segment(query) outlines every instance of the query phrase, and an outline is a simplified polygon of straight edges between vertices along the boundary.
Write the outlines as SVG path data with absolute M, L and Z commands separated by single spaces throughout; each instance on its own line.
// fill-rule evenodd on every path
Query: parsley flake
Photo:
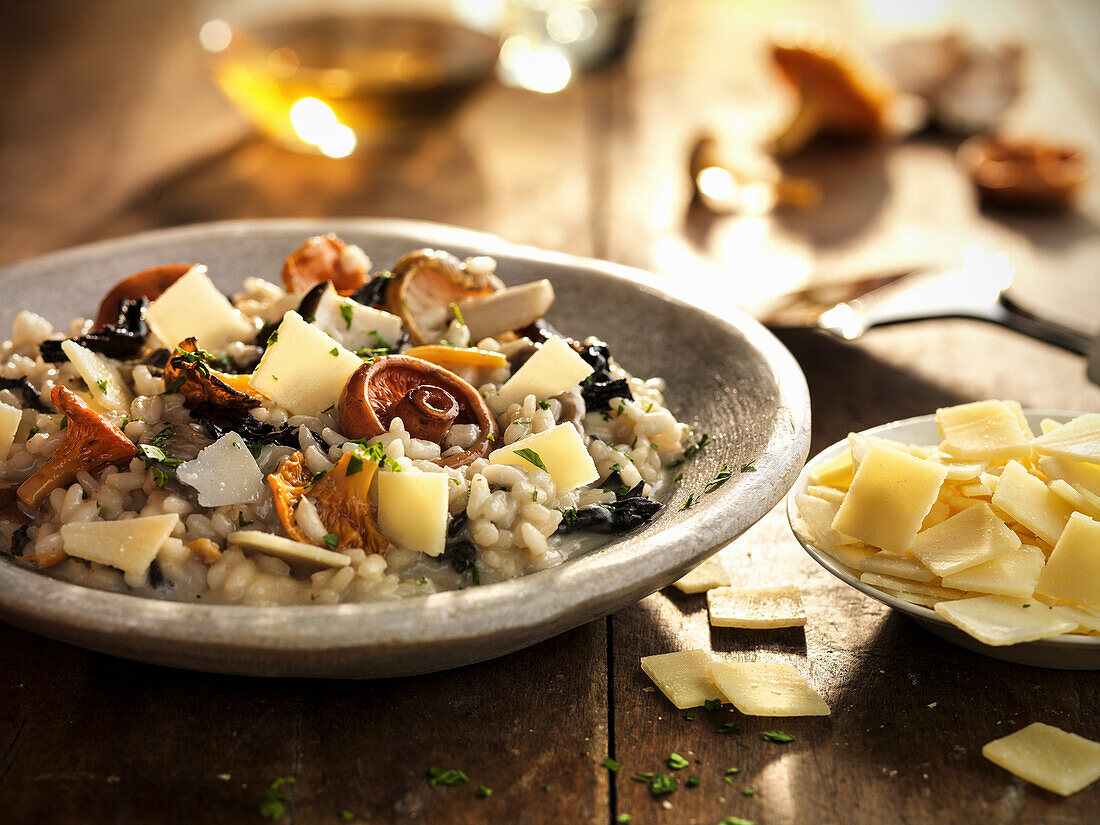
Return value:
M 631 780 L 642 783 L 650 783 L 654 778 L 654 772 L 637 772 L 631 776 Z
M 722 723 L 717 729 L 718 734 L 727 734 L 737 732 L 740 730 L 740 723 L 736 721 Z
M 484 785 L 480 785 L 476 791 L 474 795 L 478 798 L 484 799 L 489 798 L 492 794 L 492 789 Z
M 670 769 L 675 770 L 683 769 L 689 765 L 689 761 L 677 753 L 673 752 L 667 757 L 666 762 Z
M 324 535 L 323 540 L 330 550 L 335 550 L 339 542 L 339 536 L 335 533 L 329 533 Z
M 338 357 L 339 355 L 339 351 L 338 347 L 333 347 L 329 352 L 330 355 L 334 357 Z
M 655 796 L 665 795 L 673 792 L 678 789 L 678 784 L 674 778 L 663 772 L 659 772 L 653 779 L 649 786 L 650 793 Z
M 684 503 L 680 509 L 682 511 L 688 510 L 692 507 L 695 502 L 695 494 L 693 493 L 688 495 L 688 496 Z
M 787 743 L 793 741 L 795 741 L 796 737 L 778 730 L 767 731 L 762 734 L 762 738 L 766 741 L 781 743 Z
M 711 712 L 720 710 L 722 706 L 721 700 L 717 699 L 708 699 L 704 701 L 704 709 Z
M 731 767 L 725 770 L 725 775 L 728 776 L 734 775 L 740 773 L 741 769 L 737 767 Z
M 695 774 L 689 774 L 686 781 L 685 785 L 688 787 L 695 787 L 699 786 L 700 782 L 699 777 Z
M 741 465 L 740 472 L 743 473 L 755 471 L 755 467 L 756 459 L 753 459 Z
M 448 306 L 453 310 L 455 318 L 461 326 L 467 326 L 462 313 L 457 303 L 453 302 Z
M 296 781 L 294 777 L 280 777 L 274 781 L 266 792 L 264 798 L 259 804 L 260 814 L 264 819 L 277 820 L 283 817 L 287 811 L 287 803 L 292 800 L 287 794 L 278 792 L 284 785 L 293 785 Z
M 355 815 L 352 811 L 348 810 L 342 810 L 339 815 L 342 822 L 349 822 L 354 819 Z
M 728 468 L 728 464 L 724 462 L 713 480 L 707 483 L 704 488 L 704 493 L 710 493 L 716 490 L 731 478 L 732 473 Z
M 755 795 L 756 793 L 755 788 L 747 787 L 742 790 L 742 794 L 747 797 Z
M 616 825 L 630 825 L 633 821 L 632 816 L 627 813 L 621 813 L 616 816 Z
M 245 520 L 243 512 L 238 511 L 238 515 L 237 520 L 239 527 L 243 528 L 251 525 L 255 522 L 249 520 Z
M 341 303 L 339 310 L 342 317 L 346 325 L 346 329 L 350 330 L 352 325 L 353 317 L 353 309 L 350 304 L 345 303 Z
M 446 769 L 438 767 L 431 767 L 428 772 L 429 776 L 429 783 L 432 787 L 439 785 L 451 787 L 459 785 L 467 784 L 469 780 L 467 775 L 463 771 L 456 769 Z
M 426 577 L 421 577 L 417 579 L 416 578 L 415 583 L 417 586 L 421 586 L 425 585 L 428 581 Z
M 547 399 L 541 399 L 538 403 L 539 408 L 543 410 L 550 410 L 550 405 Z
M 621 768 L 621 764 L 612 758 L 608 757 L 599 764 L 612 772 L 617 772 Z
M 687 721 L 694 721 L 696 717 L 691 711 L 685 710 L 683 713 L 683 718 Z
M 528 462 L 540 470 L 547 471 L 546 466 L 538 453 L 530 448 L 523 448 L 514 451 L 516 455 Z
M 717 825 L 755 825 L 755 821 L 745 819 L 731 816 L 722 819 Z
M 267 345 L 270 346 L 278 342 L 278 329 L 274 329 L 268 338 Z
M 108 381 L 105 379 L 96 381 L 96 385 L 99 389 L 101 393 L 106 394 L 108 385 Z
M 358 473 L 362 471 L 364 467 L 364 463 L 361 457 L 352 452 L 349 457 L 345 475 L 350 476 Z

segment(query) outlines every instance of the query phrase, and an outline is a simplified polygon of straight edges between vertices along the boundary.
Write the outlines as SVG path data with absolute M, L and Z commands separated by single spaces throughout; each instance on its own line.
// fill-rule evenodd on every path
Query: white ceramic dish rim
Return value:
M 506 635 L 541 626 L 563 630 L 578 624 L 569 617 L 579 613 L 604 614 L 599 605 L 618 599 L 621 604 L 643 596 L 655 589 L 643 581 L 655 571 L 638 558 L 638 541 L 631 538 L 544 571 L 490 585 L 395 601 L 360 604 L 260 607 L 169 602 L 83 587 L 47 577 L 13 563 L 0 565 L 0 601 L 6 614 L 51 636 L 55 627 L 87 627 L 96 635 L 127 636 L 139 643 L 150 641 L 216 648 L 318 653 L 370 648 L 396 648 L 476 639 L 487 631 Z M 669 582 L 760 519 L 781 500 L 805 459 L 809 448 L 810 402 L 805 378 L 790 352 L 766 329 L 738 308 L 703 307 L 700 298 L 677 293 L 673 282 L 636 268 L 513 244 L 484 233 L 422 221 L 369 219 L 273 219 L 209 223 L 155 231 L 80 246 L 17 263 L 0 270 L 0 284 L 46 266 L 60 268 L 113 249 L 152 248 L 164 241 L 221 235 L 229 238 L 286 231 L 305 237 L 322 232 L 378 232 L 420 247 L 428 235 L 437 246 L 475 246 L 486 255 L 507 255 L 626 280 L 661 299 L 688 305 L 730 328 L 760 352 L 773 371 L 780 410 L 789 414 L 790 428 L 776 427 L 740 497 L 743 506 L 723 509 L 721 490 L 695 518 L 667 527 L 656 544 Z M 592 586 L 601 581 L 615 582 L 613 586 Z
M 809 483 L 809 478 L 816 468 L 837 455 L 848 446 L 845 438 L 822 451 L 807 463 L 789 492 L 787 499 L 788 519 L 795 537 L 810 556 L 820 565 L 833 575 L 864 594 L 916 619 L 941 626 L 958 629 L 933 610 L 901 600 L 867 584 L 852 576 L 842 565 L 816 546 L 799 532 L 796 526 L 797 506 L 795 502 L 796 495 L 805 491 Z M 934 414 L 892 421 L 860 432 L 862 434 L 889 438 L 891 432 L 905 426 L 935 424 L 935 418 Z M 1039 640 L 1044 645 L 1056 644 L 1068 648 L 1100 648 L 1100 637 L 1064 634 Z M 1061 410 L 1025 408 L 1024 412 L 1033 428 L 1042 417 L 1065 421 L 1084 413 Z

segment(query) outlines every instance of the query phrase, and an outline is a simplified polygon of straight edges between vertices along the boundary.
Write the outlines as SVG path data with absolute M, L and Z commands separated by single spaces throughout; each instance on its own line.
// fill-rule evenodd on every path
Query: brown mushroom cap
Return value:
M 423 249 L 405 254 L 393 267 L 393 276 L 385 287 L 384 302 L 386 310 L 401 317 L 413 344 L 435 344 L 441 339 L 453 315 L 451 305 L 473 297 L 487 296 L 498 290 L 500 285 L 493 276 L 468 271 L 462 262 L 448 252 Z
M 18 488 L 17 495 L 24 505 L 35 508 L 57 487 L 72 482 L 81 469 L 92 473 L 108 464 L 119 464 L 127 462 L 137 454 L 137 447 L 110 421 L 96 413 L 77 394 L 59 384 L 52 389 L 51 399 L 55 407 L 67 416 L 68 422 L 63 440 L 49 460 Z
M 996 136 L 973 138 L 960 147 L 957 157 L 986 201 L 1009 206 L 1055 209 L 1069 207 L 1088 174 L 1088 167 L 1080 152 L 1073 147 L 1032 140 L 1019 140 Z
M 410 435 L 439 443 L 453 424 L 476 424 L 481 432 L 477 441 L 468 451 L 440 460 L 443 466 L 458 467 L 467 465 L 477 458 L 486 456 L 497 433 L 495 420 L 478 391 L 454 373 L 420 359 L 399 355 L 380 357 L 358 368 L 349 379 L 341 395 L 339 406 L 341 430 L 349 439 L 372 438 L 384 434 L 394 418 L 400 417 Z M 450 396 L 457 406 L 457 413 L 452 416 L 444 395 Z M 410 420 L 403 417 L 411 408 L 417 412 Z
M 144 297 L 151 301 L 158 297 L 193 266 L 192 264 L 168 264 L 140 271 L 118 282 L 105 296 L 98 309 L 94 330 L 100 331 L 107 325 L 115 323 L 118 318 L 122 300 L 127 299 L 134 300 Z
M 287 291 L 294 294 L 304 293 L 321 282 L 331 281 L 339 294 L 345 296 L 352 294 L 369 279 L 369 273 L 364 270 L 349 272 L 342 266 L 342 254 L 346 245 L 336 234 L 330 233 L 323 236 L 311 237 L 286 259 L 282 272 L 282 280 Z

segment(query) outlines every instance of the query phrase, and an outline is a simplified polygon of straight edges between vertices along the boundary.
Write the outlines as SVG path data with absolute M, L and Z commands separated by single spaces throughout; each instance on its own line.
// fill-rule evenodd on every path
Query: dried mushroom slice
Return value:
M 414 437 L 441 443 L 453 424 L 476 424 L 480 433 L 473 445 L 462 453 L 444 458 L 439 464 L 451 467 L 466 466 L 477 458 L 487 456 L 498 433 L 495 420 L 478 391 L 454 373 L 421 359 L 399 355 L 382 357 L 357 369 L 346 384 L 339 403 L 341 431 L 350 438 L 373 438 L 385 433 L 394 418 L 400 417 L 407 431 Z
M 251 388 L 248 375 L 233 375 L 212 369 L 207 362 L 208 354 L 198 348 L 196 339 L 192 337 L 181 342 L 169 359 L 164 370 L 165 386 L 184 395 L 188 408 L 214 409 L 229 414 L 238 414 L 256 407 L 262 403 L 259 395 Z

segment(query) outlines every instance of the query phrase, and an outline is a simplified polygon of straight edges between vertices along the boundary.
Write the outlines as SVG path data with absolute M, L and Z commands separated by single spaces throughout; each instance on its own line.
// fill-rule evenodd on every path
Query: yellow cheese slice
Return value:
M 934 608 L 939 615 L 981 642 L 993 646 L 1002 646 L 1052 637 L 1073 631 L 1077 627 L 1076 623 L 1053 613 L 1049 607 L 1035 600 L 1028 601 L 1000 596 L 989 595 L 937 603 Z
M 783 586 L 777 587 L 750 589 L 739 589 L 731 587 L 720 587 L 707 591 L 707 600 L 710 624 L 716 627 L 727 627 L 763 629 L 804 626 L 807 618 L 798 587 Z
M 685 593 L 695 593 L 707 591 L 713 588 L 725 586 L 731 584 L 730 576 L 723 563 L 720 554 L 715 554 L 673 584 L 676 588 Z
M 576 386 L 593 372 L 593 368 L 561 338 L 554 336 L 545 342 L 499 389 L 496 395 L 488 397 L 487 401 L 497 413 L 503 412 L 511 403 L 522 403 L 526 395 L 533 395 L 538 399 L 554 397 Z
M 1084 490 L 1078 490 L 1064 480 L 1056 478 L 1049 482 L 1048 486 L 1051 491 L 1061 498 L 1073 509 L 1094 519 L 1100 520 L 1100 498 Z
M 951 516 L 951 510 L 949 505 L 942 501 L 937 501 L 932 507 L 921 526 L 921 532 L 941 523 Z
M 860 581 L 875 587 L 937 597 L 943 599 L 957 599 L 966 595 L 963 591 L 945 588 L 936 584 L 916 582 L 876 573 L 863 573 L 860 577 Z
M 824 700 L 791 665 L 779 663 L 749 662 L 711 662 L 712 678 L 724 697 L 744 715 L 778 717 L 801 716 L 826 716 L 830 714 L 830 708 Z
M 816 546 L 826 549 L 854 543 L 856 539 L 838 532 L 831 526 L 840 508 L 841 504 L 806 494 L 796 494 L 795 501 L 800 514 L 810 529 L 813 542 Z
M 807 485 L 806 494 L 814 497 L 823 499 L 831 503 L 839 505 L 843 500 L 845 492 L 836 488 L 822 485 Z
M 448 476 L 444 474 L 406 471 L 387 472 L 377 474 L 378 512 L 378 524 L 383 534 L 398 546 L 418 551 L 434 557 L 441 555 L 445 548 L 448 519 Z
M 931 608 L 937 603 L 944 600 L 940 597 L 894 590 L 884 587 L 878 588 L 888 594 L 903 601 L 924 607 Z
M 18 408 L 0 402 L 0 460 L 5 460 L 9 457 L 14 438 L 22 420 L 22 411 Z
M 540 459 L 559 492 L 564 492 L 597 480 L 601 477 L 576 428 L 570 422 L 564 422 L 548 430 L 527 436 L 491 453 L 488 458 L 490 464 L 517 466 L 528 470 L 537 469 L 537 465 L 529 458 L 519 454 L 520 450 L 530 450 Z
M 1076 622 L 1079 626 L 1079 632 L 1087 631 L 1089 632 L 1100 633 L 1100 612 L 1094 612 L 1066 605 L 1058 605 L 1051 607 L 1054 613 L 1067 619 Z
M 869 544 L 900 555 L 910 548 L 923 522 L 937 499 L 940 487 L 946 476 L 946 470 L 934 462 L 913 457 L 887 448 L 873 447 L 867 453 L 856 472 L 851 487 L 832 524 L 832 529 L 861 540 Z
M 132 396 L 118 369 L 107 359 L 83 347 L 72 340 L 64 340 L 61 345 L 63 351 L 87 385 L 90 395 L 100 407 L 107 410 L 128 411 L 132 400 Z
M 988 400 L 937 409 L 936 422 L 943 440 L 940 450 L 958 458 L 993 461 L 1002 461 L 1029 456 L 1032 433 L 1022 423 L 1015 410 L 1004 401 Z
M 1058 428 L 1035 439 L 1031 446 L 1038 452 L 1072 460 L 1100 463 L 1100 414 L 1091 413 L 1080 416 Z
M 683 709 L 701 706 L 708 700 L 715 701 L 723 697 L 710 676 L 710 659 L 701 649 L 690 650 L 642 657 L 640 661 L 642 669 L 667 698 L 679 709 Z
M 952 482 L 966 482 L 978 478 L 989 466 L 989 462 L 956 460 L 949 456 L 938 454 L 932 459 L 944 466 L 947 472 L 945 481 Z
M 863 559 L 858 566 L 862 571 L 896 577 L 919 582 L 929 582 L 936 578 L 936 574 L 923 565 L 920 561 L 911 555 L 900 556 L 881 551 Z
M 1028 545 L 1020 545 L 1016 550 L 1008 554 L 943 577 L 942 586 L 978 593 L 1007 596 L 1026 600 L 1032 596 L 1047 557 L 1039 548 Z
M 319 570 L 346 566 L 350 564 L 350 558 L 344 554 L 326 550 L 314 545 L 293 540 L 257 530 L 240 530 L 228 535 L 227 540 L 245 550 L 252 550 L 284 560 L 290 564 Z
M 829 549 L 822 548 L 824 552 L 846 567 L 856 570 L 861 562 L 868 557 L 880 552 L 860 542 L 852 545 L 844 545 Z
M 1020 539 L 997 517 L 989 506 L 984 504 L 967 509 L 928 529 L 918 535 L 910 552 L 937 576 L 947 576 L 1013 552 L 1020 547 Z
M 1069 796 L 1082 790 L 1100 778 L 1100 743 L 1085 738 L 1042 723 L 1034 723 L 1009 735 L 989 742 L 982 749 L 983 756 L 1004 769 L 1038 786 L 1063 796 Z
M 297 312 L 289 311 L 284 317 L 251 377 L 251 384 L 254 389 L 294 414 L 315 416 L 337 402 L 349 378 L 364 363 L 360 358 L 340 345 L 316 326 L 306 323 Z
M 1002 473 L 991 501 L 993 506 L 1024 526 L 1036 536 L 1052 545 L 1056 543 L 1074 509 L 1054 493 L 1039 479 L 1032 475 L 1018 462 L 1010 461 Z
M 1100 496 L 1100 464 L 1076 461 L 1050 456 L 1043 456 L 1038 459 L 1037 464 L 1039 468 L 1048 478 L 1064 480 L 1075 488 L 1081 490 L 1086 490 L 1096 496 Z
M 179 515 L 172 513 L 117 521 L 76 522 L 62 525 L 61 532 L 63 548 L 68 555 L 117 568 L 128 574 L 142 574 L 147 570 L 162 545 L 179 522 Z
M 1047 561 L 1036 587 L 1037 593 L 1057 600 L 1092 609 L 1100 609 L 1100 523 L 1080 513 L 1074 513 Z
M 206 266 L 196 265 L 170 286 L 148 306 L 145 317 L 150 329 L 170 349 L 174 349 L 181 341 L 194 336 L 200 348 L 218 353 L 222 351 L 232 342 L 251 339 L 256 333 L 253 326 L 214 285 L 207 275 Z
M 809 480 L 811 484 L 828 486 L 843 489 L 847 489 L 853 477 L 854 470 L 850 450 L 845 450 L 817 467 L 810 475 Z

